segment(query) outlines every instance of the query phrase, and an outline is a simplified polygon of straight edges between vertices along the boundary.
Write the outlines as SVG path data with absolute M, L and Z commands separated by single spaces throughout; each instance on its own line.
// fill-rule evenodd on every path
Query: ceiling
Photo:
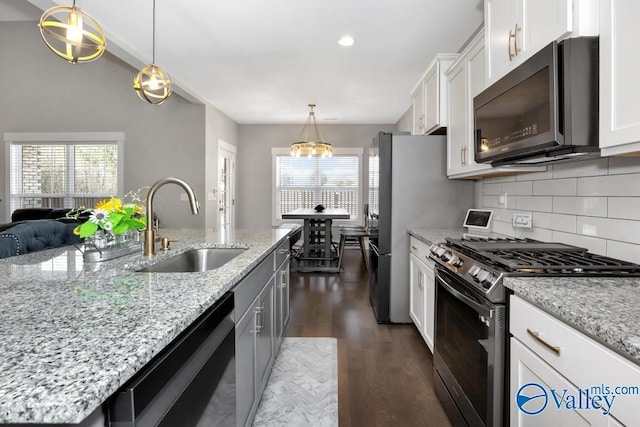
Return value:
M 169 73 L 188 98 L 213 105 L 240 124 L 302 123 L 306 120 L 309 103 L 315 103 L 318 121 L 340 124 L 369 124 L 396 123 L 411 105 L 410 92 L 437 52 L 457 52 L 483 21 L 482 0 L 320 0 L 313 2 L 309 0 L 156 0 L 156 64 Z M 76 5 L 103 25 L 107 37 L 108 49 L 137 68 L 152 61 L 152 0 L 77 0 Z M 23 1 L 0 0 L 0 20 L 17 19 L 38 19 L 41 11 L 56 4 L 70 5 L 73 0 L 28 0 L 34 7 Z M 337 41 L 343 34 L 351 34 L 357 41 L 351 49 L 339 46 Z

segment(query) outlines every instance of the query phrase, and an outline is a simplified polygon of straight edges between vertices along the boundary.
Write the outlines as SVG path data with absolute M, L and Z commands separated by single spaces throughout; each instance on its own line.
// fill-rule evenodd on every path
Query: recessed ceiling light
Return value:
M 341 46 L 348 47 L 353 46 L 355 42 L 355 40 L 352 36 L 348 35 L 345 35 L 338 40 L 338 44 Z
M 335 117 L 327 117 L 325 118 L 324 119 L 324 120 L 329 121 L 334 121 L 339 120 Z

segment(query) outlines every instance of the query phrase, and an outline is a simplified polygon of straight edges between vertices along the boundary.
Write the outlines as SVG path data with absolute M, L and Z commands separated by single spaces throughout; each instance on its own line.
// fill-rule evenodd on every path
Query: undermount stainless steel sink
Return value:
M 203 272 L 213 270 L 222 266 L 244 252 L 247 248 L 202 248 L 200 249 L 193 249 L 158 262 L 147 267 L 136 271 L 138 272 Z

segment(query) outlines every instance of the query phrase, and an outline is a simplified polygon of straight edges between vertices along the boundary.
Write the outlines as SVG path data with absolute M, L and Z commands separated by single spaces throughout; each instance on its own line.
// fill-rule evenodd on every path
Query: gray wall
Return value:
M 240 125 L 237 160 L 237 170 L 238 182 L 236 194 L 237 207 L 236 212 L 236 225 L 240 228 L 266 228 L 271 227 L 272 198 L 272 147 L 289 147 L 298 137 L 303 125 Z M 366 125 L 324 125 L 320 123 L 319 128 L 324 139 L 335 147 L 364 147 L 364 154 L 366 160 L 367 151 L 374 136 L 380 131 L 388 131 L 397 130 L 396 124 Z M 363 196 L 367 194 L 366 182 L 365 178 L 368 174 L 368 163 L 364 160 L 361 180 L 365 186 Z
M 403 115 L 399 120 L 397 124 L 397 130 L 402 131 L 406 131 L 411 132 L 413 127 L 413 110 L 411 106 Z
M 237 141 L 237 124 L 214 108 L 193 104 L 174 94 L 163 106 L 151 106 L 138 99 L 131 86 L 136 70 L 107 52 L 98 60 L 88 64 L 72 65 L 57 57 L 47 49 L 41 39 L 35 22 L 0 22 L 0 124 L 0 134 L 7 132 L 95 132 L 118 131 L 125 132 L 124 165 L 124 192 L 150 185 L 157 179 L 168 176 L 176 176 L 184 179 L 193 186 L 204 208 L 198 216 L 191 216 L 186 202 L 180 201 L 180 189 L 173 186 L 164 187 L 157 193 L 155 208 L 163 227 L 201 228 L 211 210 L 206 198 L 205 170 L 217 162 L 217 146 L 208 151 L 207 141 L 222 138 L 233 145 Z M 0 150 L 0 200 L 0 223 L 7 222 L 6 214 L 5 149 Z M 215 151 L 215 159 L 209 156 L 211 150 Z
M 218 202 L 217 197 L 218 191 L 218 141 L 221 140 L 234 146 L 237 146 L 239 128 L 237 123 L 232 120 L 227 116 L 215 107 L 206 104 L 205 112 L 206 120 L 206 127 L 205 138 L 206 142 L 205 159 L 205 192 L 204 199 L 200 202 L 205 208 L 205 228 L 217 228 L 218 220 Z

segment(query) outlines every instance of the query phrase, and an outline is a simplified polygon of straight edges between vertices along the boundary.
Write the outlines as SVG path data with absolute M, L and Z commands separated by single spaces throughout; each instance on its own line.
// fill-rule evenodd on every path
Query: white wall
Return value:
M 138 71 L 108 53 L 93 63 L 72 65 L 57 57 L 47 49 L 40 37 L 36 22 L 0 22 L 0 135 L 5 132 L 94 132 L 119 131 L 125 133 L 124 164 L 124 187 L 126 191 L 150 185 L 158 179 L 167 176 L 176 176 L 184 179 L 192 185 L 203 207 L 200 215 L 191 216 L 187 203 L 180 200 L 180 188 L 167 185 L 156 194 L 155 207 L 163 227 L 202 228 L 211 209 L 206 200 L 205 169 L 217 162 L 217 155 L 212 161 L 206 154 L 206 142 L 220 137 L 235 145 L 238 125 L 213 107 L 206 109 L 204 105 L 193 104 L 175 94 L 162 106 L 152 106 L 139 100 L 132 89 L 132 81 Z M 0 153 L 0 200 L 0 223 L 7 222 L 4 146 Z
M 289 147 L 298 137 L 304 124 L 297 125 L 240 125 L 237 159 L 237 168 L 238 182 L 236 194 L 236 225 L 240 228 L 271 228 L 272 196 L 272 162 L 271 147 Z M 365 151 L 365 156 L 374 136 L 380 131 L 390 131 L 397 130 L 395 124 L 368 125 L 323 125 L 321 122 L 318 126 L 324 139 L 335 147 L 362 147 Z M 365 185 L 363 197 L 366 193 L 366 178 L 368 174 L 368 162 L 363 160 L 362 174 L 361 179 Z
M 546 241 L 562 242 L 586 248 L 595 253 L 633 262 L 640 263 L 640 157 L 613 157 L 594 160 L 560 164 L 549 166 L 547 172 L 543 172 L 498 178 L 485 179 L 476 183 L 476 206 L 494 209 L 494 231 L 513 236 L 524 236 Z M 533 228 L 530 232 L 512 228 L 511 221 L 515 212 L 532 212 Z M 506 206 L 500 202 L 500 197 L 506 194 Z

